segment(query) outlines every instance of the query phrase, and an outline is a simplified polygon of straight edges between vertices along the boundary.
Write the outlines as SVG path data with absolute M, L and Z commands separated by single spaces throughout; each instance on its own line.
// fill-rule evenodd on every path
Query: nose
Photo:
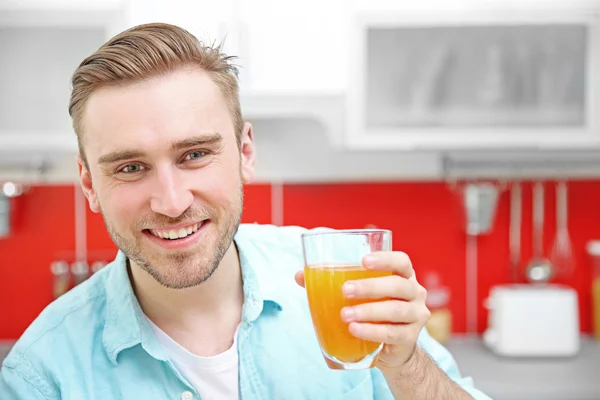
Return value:
M 182 214 L 192 205 L 193 199 L 193 194 L 185 184 L 184 179 L 180 176 L 181 172 L 170 168 L 157 169 L 155 169 L 156 175 L 156 181 L 153 195 L 151 199 L 151 209 L 155 212 L 174 218 L 178 217 Z

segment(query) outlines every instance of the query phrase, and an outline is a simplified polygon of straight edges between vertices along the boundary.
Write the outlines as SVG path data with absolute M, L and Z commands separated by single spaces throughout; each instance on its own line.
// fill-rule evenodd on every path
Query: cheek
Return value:
M 214 168 L 204 170 L 202 176 L 196 179 L 192 186 L 199 192 L 202 193 L 204 198 L 216 206 L 223 206 L 230 203 L 235 202 L 239 194 L 241 184 L 239 170 L 226 169 L 222 168 Z
M 136 218 L 139 214 L 144 201 L 143 192 L 140 188 L 134 187 L 137 185 L 121 185 L 108 190 L 100 196 L 100 201 L 103 212 L 112 224 L 121 225 L 125 225 Z

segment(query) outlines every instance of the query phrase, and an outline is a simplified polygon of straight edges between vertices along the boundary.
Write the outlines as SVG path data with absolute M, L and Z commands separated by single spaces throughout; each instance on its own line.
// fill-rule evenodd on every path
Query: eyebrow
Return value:
M 141 157 L 145 154 L 138 150 L 124 150 L 120 151 L 117 151 L 106 154 L 98 158 L 98 164 L 102 165 L 105 164 L 110 164 L 136 158 Z
M 203 145 L 212 145 L 220 143 L 223 138 L 221 134 L 217 132 L 213 133 L 192 137 L 179 141 L 175 142 L 171 145 L 171 149 L 175 151 Z M 110 164 L 124 161 L 136 158 L 141 158 L 146 154 L 141 151 L 137 150 L 121 150 L 102 155 L 98 160 L 98 164 Z
M 212 145 L 217 144 L 221 142 L 223 138 L 221 134 L 217 132 L 214 133 L 191 137 L 180 141 L 174 142 L 172 145 L 172 150 L 176 151 L 193 147 L 207 145 Z

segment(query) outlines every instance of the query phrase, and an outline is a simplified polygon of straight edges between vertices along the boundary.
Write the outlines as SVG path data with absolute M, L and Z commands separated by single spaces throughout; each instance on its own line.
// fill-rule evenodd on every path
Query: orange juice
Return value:
M 373 353 L 381 344 L 358 339 L 349 332 L 348 324 L 341 319 L 341 309 L 346 306 L 350 306 L 374 300 L 356 299 L 346 299 L 342 292 L 342 285 L 347 281 L 392 275 L 390 272 L 384 272 L 368 270 L 361 266 L 350 265 L 346 266 L 309 266 L 304 268 L 305 276 L 305 283 L 311 315 L 317 337 L 323 351 L 329 356 L 343 363 L 355 363 Z

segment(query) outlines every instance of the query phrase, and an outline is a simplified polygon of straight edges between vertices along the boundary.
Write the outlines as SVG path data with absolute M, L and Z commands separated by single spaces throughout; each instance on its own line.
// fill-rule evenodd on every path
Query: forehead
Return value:
M 85 151 L 90 158 L 102 152 L 113 151 L 123 148 L 133 148 L 151 151 L 153 146 L 161 146 L 196 135 L 200 132 L 219 132 L 225 140 L 234 139 L 233 123 L 223 95 L 217 86 L 206 72 L 195 69 L 191 70 L 181 70 L 162 76 L 127 85 L 101 88 L 90 96 L 83 117 L 83 131 Z

